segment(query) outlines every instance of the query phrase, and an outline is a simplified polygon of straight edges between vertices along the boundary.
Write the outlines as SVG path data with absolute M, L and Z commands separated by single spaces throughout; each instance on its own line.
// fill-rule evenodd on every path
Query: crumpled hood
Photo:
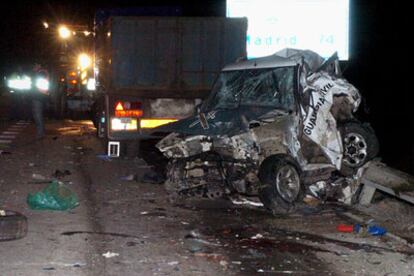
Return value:
M 195 115 L 154 129 L 153 133 L 161 132 L 166 133 L 172 132 L 189 135 L 226 135 L 231 136 L 248 130 L 249 123 L 266 119 L 266 115 L 270 113 L 274 117 L 275 115 L 283 113 L 283 111 L 275 112 L 273 108 L 261 107 L 241 107 L 236 109 L 222 110 L 215 110 L 205 113 L 203 112 L 205 120 L 199 119 L 202 114 Z

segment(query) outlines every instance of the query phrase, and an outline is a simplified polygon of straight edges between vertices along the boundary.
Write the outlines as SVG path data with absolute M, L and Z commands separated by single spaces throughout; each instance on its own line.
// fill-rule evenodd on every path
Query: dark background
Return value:
M 379 137 L 381 148 L 381 155 L 385 162 L 408 172 L 414 173 L 414 150 L 413 135 L 414 125 L 412 121 L 414 109 L 412 105 L 411 76 L 411 31 L 409 22 L 410 12 L 408 5 L 398 1 L 363 1 L 351 0 L 350 60 L 344 64 L 346 78 L 360 90 L 366 100 L 359 110 L 363 119 L 371 122 Z M 225 0 L 217 1 L 86 1 L 79 2 L 69 1 L 27 1 L 1 2 L 0 7 L 0 72 L 1 76 L 14 70 L 17 65 L 50 60 L 50 56 L 56 54 L 58 50 L 57 38 L 51 33 L 45 32 L 41 24 L 44 19 L 50 22 L 88 25 L 92 30 L 94 13 L 97 8 L 151 6 L 169 6 L 181 8 L 183 16 L 225 16 Z

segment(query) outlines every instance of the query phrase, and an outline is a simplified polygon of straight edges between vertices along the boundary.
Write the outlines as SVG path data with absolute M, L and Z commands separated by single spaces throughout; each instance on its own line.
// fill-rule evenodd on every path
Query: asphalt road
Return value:
M 136 175 L 138 179 L 149 169 L 141 159 L 126 159 L 104 160 L 96 156 L 104 153 L 104 146 L 96 137 L 91 123 L 86 121 L 48 121 L 46 139 L 35 141 L 35 130 L 33 124 L 17 126 L 17 122 L 8 122 L 0 126 L 0 134 L 14 129 L 16 133 L 9 143 L 0 143 L 0 148 L 11 153 L 0 155 L 0 208 L 18 211 L 27 216 L 29 227 L 28 235 L 23 239 L 0 243 L 0 275 L 259 275 L 412 275 L 414 270 L 413 251 L 408 247 L 384 237 L 337 233 L 336 226 L 340 223 L 353 223 L 341 215 L 344 211 L 357 212 L 345 206 L 329 205 L 316 211 L 311 208 L 288 217 L 274 218 L 262 208 L 232 205 L 228 200 L 205 201 L 192 200 L 175 207 L 169 203 L 162 185 L 123 180 L 124 176 Z M 29 208 L 26 202 L 27 193 L 34 193 L 46 187 L 56 170 L 69 171 L 61 180 L 79 196 L 79 206 L 71 211 L 36 211 Z M 47 179 L 41 182 L 40 175 Z

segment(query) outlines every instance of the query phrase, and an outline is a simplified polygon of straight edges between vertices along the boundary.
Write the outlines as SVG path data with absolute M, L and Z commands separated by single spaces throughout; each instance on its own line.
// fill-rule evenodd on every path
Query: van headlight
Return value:
M 7 82 L 7 86 L 12 89 L 19 90 L 27 90 L 31 89 L 32 83 L 30 77 L 26 76 L 21 76 L 23 77 L 18 77 L 10 79 Z

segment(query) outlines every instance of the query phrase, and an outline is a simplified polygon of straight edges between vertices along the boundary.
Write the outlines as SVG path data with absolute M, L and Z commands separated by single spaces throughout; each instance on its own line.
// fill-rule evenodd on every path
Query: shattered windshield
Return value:
M 256 106 L 269 107 L 292 111 L 294 103 L 293 85 L 294 73 L 294 67 L 284 67 L 280 68 L 275 68 L 255 69 L 231 71 L 225 71 L 220 74 L 213 88 L 211 95 L 201 108 L 205 111 L 217 109 L 233 109 L 239 106 Z

